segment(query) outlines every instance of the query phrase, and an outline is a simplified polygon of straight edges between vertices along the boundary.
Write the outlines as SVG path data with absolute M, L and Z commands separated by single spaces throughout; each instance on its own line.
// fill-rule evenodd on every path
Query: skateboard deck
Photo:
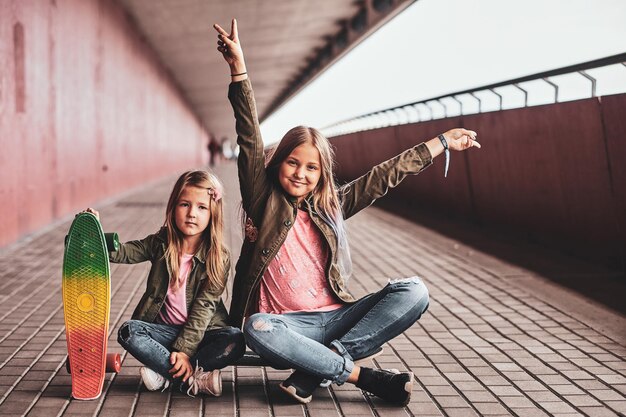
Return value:
M 98 219 L 92 213 L 80 213 L 74 220 L 66 237 L 63 265 L 62 287 L 64 312 L 68 353 L 68 369 L 71 373 L 72 387 L 72 396 L 76 399 L 85 400 L 98 398 L 102 391 L 107 364 L 107 346 L 110 306 L 110 269 L 105 237 Z M 119 370 L 119 356 L 117 370 Z
M 256 353 L 252 351 L 247 350 L 242 357 L 233 364 L 235 366 L 247 366 L 251 367 L 266 366 L 271 366 L 271 364 L 266 360 L 262 358 Z M 383 353 L 383 348 L 379 347 L 375 352 L 368 356 L 360 359 L 354 360 L 354 363 L 358 365 L 364 365 L 369 361 L 377 357 Z

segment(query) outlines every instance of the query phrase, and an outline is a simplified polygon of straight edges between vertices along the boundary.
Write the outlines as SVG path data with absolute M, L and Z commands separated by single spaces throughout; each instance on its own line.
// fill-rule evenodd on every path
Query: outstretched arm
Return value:
M 153 245 L 154 235 L 150 235 L 141 240 L 138 240 L 121 243 L 118 250 L 114 252 L 109 252 L 109 258 L 110 262 L 115 263 L 133 264 L 143 262 L 151 259 L 152 245 Z M 96 217 L 100 221 L 99 212 L 93 208 L 90 207 L 80 213 L 90 213 L 96 216 Z
M 415 146 L 390 159 L 375 166 L 366 174 L 341 187 L 340 192 L 342 196 L 342 207 L 346 219 L 372 204 L 375 200 L 385 195 L 389 189 L 397 186 L 406 176 L 418 174 L 432 163 L 432 159 L 444 152 L 444 148 L 440 139 L 437 137 Z M 481 146 L 476 140 L 476 132 L 460 128 L 447 131 L 443 135 L 450 149 L 460 151 L 473 147 L 480 148 Z

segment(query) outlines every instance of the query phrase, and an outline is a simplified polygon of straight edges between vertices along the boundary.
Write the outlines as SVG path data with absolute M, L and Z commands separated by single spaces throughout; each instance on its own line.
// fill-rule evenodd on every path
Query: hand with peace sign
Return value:
M 232 81 L 240 81 L 247 78 L 247 72 L 244 57 L 239 38 L 236 19 L 232 19 L 230 35 L 220 25 L 216 24 L 212 25 L 218 33 L 217 50 L 222 53 L 223 57 L 230 67 L 231 73 Z

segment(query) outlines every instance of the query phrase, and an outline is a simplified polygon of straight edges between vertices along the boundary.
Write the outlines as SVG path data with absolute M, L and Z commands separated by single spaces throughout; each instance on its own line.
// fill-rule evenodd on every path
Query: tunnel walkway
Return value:
M 373 361 L 377 367 L 413 370 L 416 380 L 412 400 L 406 408 L 391 407 L 349 385 L 319 389 L 308 406 L 295 405 L 276 387 L 290 372 L 257 367 L 229 367 L 223 371 L 224 393 L 220 398 L 205 397 L 189 398 L 171 391 L 147 392 L 139 380 L 139 362 L 123 351 L 116 341 L 116 330 L 131 314 L 142 293 L 149 265 L 112 265 L 112 297 L 110 350 L 125 354 L 121 373 L 107 376 L 103 395 L 97 400 L 84 402 L 71 400 L 70 378 L 65 369 L 66 350 L 61 297 L 62 242 L 71 222 L 71 218 L 0 251 L 0 415 L 57 416 L 309 416 L 525 416 L 626 416 L 626 317 L 547 280 L 538 273 L 507 262 L 380 209 L 372 207 L 348 221 L 355 272 L 349 287 L 358 297 L 377 290 L 390 279 L 418 274 L 428 285 L 432 300 L 428 311 L 417 324 L 384 347 L 384 353 Z M 117 231 L 123 241 L 142 237 L 159 229 L 166 202 L 175 178 L 168 178 L 99 205 L 104 231 Z M 227 239 L 236 260 L 241 240 L 237 220 L 238 191 L 234 163 L 224 163 L 215 169 L 226 184 Z M 558 262 L 539 252 L 526 255 L 537 262 Z

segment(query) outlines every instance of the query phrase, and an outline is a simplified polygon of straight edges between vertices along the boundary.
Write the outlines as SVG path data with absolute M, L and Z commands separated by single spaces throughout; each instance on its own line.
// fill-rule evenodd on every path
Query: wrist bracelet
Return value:
M 239 76 L 247 74 L 247 72 L 243 72 L 241 73 L 235 74 L 231 74 L 231 77 Z
M 450 159 L 450 153 L 447 141 L 444 135 L 439 133 L 438 137 L 441 142 L 442 146 L 444 147 L 445 159 L 444 177 L 447 177 Z

